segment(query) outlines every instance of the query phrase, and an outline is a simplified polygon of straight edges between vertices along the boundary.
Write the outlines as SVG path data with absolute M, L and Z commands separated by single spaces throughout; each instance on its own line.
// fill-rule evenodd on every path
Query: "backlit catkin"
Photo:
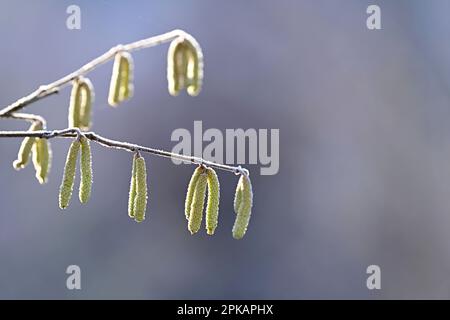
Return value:
M 82 136 L 80 140 L 81 146 L 80 169 L 80 173 L 81 177 L 80 180 L 79 195 L 79 199 L 81 203 L 87 203 L 89 199 L 91 194 L 92 184 L 92 164 L 90 144 L 88 139 Z
M 188 94 L 192 96 L 197 96 L 200 92 L 202 86 L 203 76 L 203 56 L 201 48 L 197 41 L 194 38 L 190 37 L 189 43 L 188 58 L 187 75 L 186 73 L 187 81 L 186 86 Z
M 132 166 L 132 170 L 131 177 L 129 194 L 128 209 L 128 214 L 130 218 L 135 218 L 134 207 L 136 195 L 136 160 L 137 156 L 136 155 L 133 157 Z
M 91 123 L 92 105 L 94 102 L 94 87 L 92 86 L 92 82 L 88 79 L 83 77 L 79 77 L 73 81 L 72 91 L 70 95 L 69 116 L 69 128 L 79 128 L 85 130 L 89 130 Z
M 187 192 L 185 203 L 185 215 L 187 220 L 189 220 L 191 210 L 191 206 L 195 189 L 200 174 L 204 172 L 204 168 L 200 166 L 195 169 L 195 170 L 192 176 L 191 177 L 188 187 Z
M 199 177 L 196 185 L 191 206 L 191 209 L 188 226 L 188 230 L 193 234 L 199 231 L 203 217 L 204 203 L 205 195 L 206 193 L 207 177 L 206 173 L 202 173 Z
M 52 154 L 50 146 L 50 142 L 46 139 L 40 138 L 36 138 L 32 151 L 33 157 L 32 159 L 36 173 L 36 177 L 40 184 L 43 184 L 47 182 L 48 175 L 51 166 Z
M 133 60 L 131 55 L 127 52 L 123 52 L 116 54 L 114 62 L 109 91 L 108 102 L 111 106 L 116 106 L 123 101 L 132 97 L 134 89 L 133 84 Z
M 81 103 L 82 105 L 82 92 L 81 94 L 82 87 L 80 86 L 81 82 L 80 79 L 75 79 L 73 81 L 70 99 L 69 109 L 68 116 L 68 126 L 71 128 L 76 127 L 80 127 Z
M 17 161 L 16 159 L 13 163 L 13 167 L 17 170 L 19 170 L 23 168 L 28 164 L 31 151 L 34 144 L 36 140 L 36 138 L 32 137 L 26 137 L 22 142 L 18 152 Z M 29 131 L 33 131 L 42 130 L 42 124 L 39 122 L 35 122 L 30 126 Z
M 237 185 L 241 184 L 242 192 L 242 198 L 240 204 L 238 208 L 236 217 L 232 232 L 235 239 L 241 239 L 245 235 L 249 222 L 251 214 L 251 210 L 253 202 L 253 196 L 251 183 L 249 177 L 245 176 L 246 175 L 242 175 Z
M 60 187 L 59 200 L 59 205 L 61 209 L 66 209 L 70 201 L 72 195 L 75 176 L 76 165 L 79 151 L 80 149 L 80 141 L 76 138 L 72 143 L 69 149 L 67 156 L 64 170 L 63 179 Z
M 213 235 L 218 223 L 218 217 L 220 197 L 220 186 L 217 174 L 212 168 L 208 168 L 207 171 L 208 196 L 206 211 L 206 227 L 208 235 Z
M 190 36 L 185 36 L 173 40 L 168 51 L 167 71 L 168 87 L 169 93 L 174 96 L 178 95 L 183 88 L 186 88 L 189 95 L 193 96 L 198 95 L 201 89 L 203 78 L 203 56 L 201 48 L 195 39 Z
M 80 102 L 79 127 L 84 130 L 89 130 L 91 126 L 92 110 L 92 106 L 94 102 L 94 96 L 95 98 L 93 86 L 90 80 L 86 78 L 82 78 L 79 83 L 80 89 L 80 95 L 81 93 Z
M 242 183 L 243 179 L 240 178 L 236 188 L 234 202 L 234 210 L 237 215 L 237 213 L 242 201 Z
M 140 156 L 135 160 L 136 172 L 136 195 L 134 203 L 134 213 L 135 221 L 140 222 L 144 221 L 145 217 L 147 202 L 147 177 L 145 159 Z

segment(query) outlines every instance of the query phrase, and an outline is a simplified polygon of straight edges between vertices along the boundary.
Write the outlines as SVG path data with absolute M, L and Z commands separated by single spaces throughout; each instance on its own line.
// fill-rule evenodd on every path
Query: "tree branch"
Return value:
M 167 158 L 174 159 L 193 164 L 202 165 L 215 168 L 221 170 L 232 172 L 236 174 L 241 174 L 248 175 L 248 171 L 240 166 L 232 166 L 211 162 L 198 157 L 188 156 L 143 146 L 126 142 L 122 142 L 106 138 L 94 132 L 84 132 L 76 128 L 67 128 L 65 129 L 49 131 L 44 130 L 36 131 L 0 131 L 0 138 L 12 138 L 31 137 L 47 139 L 56 138 L 75 138 L 79 136 L 83 136 L 92 141 L 109 148 L 124 150 L 130 152 L 143 152 Z
M 75 79 L 90 72 L 90 71 L 114 58 L 117 53 L 123 51 L 127 51 L 129 52 L 151 47 L 167 42 L 169 42 L 180 36 L 188 35 L 187 33 L 181 30 L 174 30 L 167 33 L 124 45 L 118 45 L 112 48 L 100 56 L 89 62 L 77 70 L 47 85 L 41 85 L 38 89 L 26 96 L 18 100 L 6 107 L 0 110 L 0 117 L 5 117 L 24 108 L 30 104 L 58 92 L 62 88 L 70 82 Z
M 177 29 L 163 34 L 123 45 L 118 45 L 112 48 L 100 56 L 92 60 L 75 71 L 47 85 L 41 85 L 38 89 L 26 96 L 19 99 L 11 104 L 0 110 L 0 118 L 7 118 L 23 120 L 31 122 L 40 122 L 45 130 L 46 122 L 44 118 L 40 116 L 31 114 L 18 113 L 18 111 L 37 101 L 57 93 L 68 84 L 75 79 L 85 75 L 99 66 L 115 58 L 116 54 L 123 51 L 130 52 L 159 45 L 160 44 L 172 41 L 178 37 L 190 36 L 186 32 Z M 194 164 L 203 165 L 226 171 L 232 172 L 236 174 L 249 175 L 248 170 L 238 166 L 237 167 L 211 162 L 198 157 L 187 156 L 130 143 L 117 141 L 102 137 L 94 132 L 83 132 L 76 128 L 65 128 L 67 129 L 48 131 L 0 131 L 0 138 L 27 137 L 33 137 L 49 139 L 57 137 L 66 138 L 78 137 L 82 135 L 91 140 L 106 147 L 124 150 L 131 152 L 144 152 L 163 157 L 170 158 Z

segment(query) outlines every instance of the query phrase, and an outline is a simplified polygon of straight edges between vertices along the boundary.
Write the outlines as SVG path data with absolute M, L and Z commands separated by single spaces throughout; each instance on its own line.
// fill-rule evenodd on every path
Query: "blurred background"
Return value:
M 147 155 L 149 200 L 146 222 L 137 224 L 126 216 L 132 155 L 93 145 L 94 186 L 90 203 L 80 206 L 75 193 L 69 208 L 63 212 L 58 207 L 58 192 L 69 140 L 51 139 L 54 157 L 49 183 L 40 187 L 31 166 L 17 173 L 12 167 L 21 139 L 0 139 L 0 298 L 204 299 L 401 298 L 450 298 L 450 76 L 450 2 L 445 0 L 349 1 L 318 0 L 246 1 L 121 1 L 1 0 L 0 21 L 0 105 L 5 106 L 37 88 L 70 72 L 118 43 L 126 43 L 180 28 L 192 34 L 202 46 L 205 57 L 205 79 L 202 93 L 195 99 L 184 94 L 174 98 L 167 93 L 166 70 L 167 44 L 135 53 L 135 97 L 114 110 L 106 104 L 112 64 L 106 64 L 89 75 L 96 89 L 93 130 L 109 138 L 170 150 L 176 144 L 169 139 L 176 128 L 193 129 L 193 120 L 202 120 L 204 128 L 280 129 L 280 170 L 276 176 L 259 176 L 259 165 L 250 165 L 255 195 L 252 219 L 245 239 L 237 241 L 230 236 L 234 218 L 232 206 L 237 177 L 227 172 L 219 172 L 222 192 L 219 228 L 211 238 L 203 231 L 192 237 L 187 230 L 184 209 L 185 190 L 194 166 L 176 166 L 169 160 Z M 66 128 L 70 88 L 30 106 L 27 111 L 46 116 L 49 128 Z M 372 3 L 381 6 L 382 30 L 369 31 L 366 27 L 366 7 Z M 81 7 L 82 30 L 66 29 L 66 8 L 73 3 Z M 80 265 L 82 290 L 66 290 L 66 267 L 73 264 Z M 366 289 L 366 268 L 373 263 L 381 267 L 381 290 Z M 0 130 L 25 130 L 28 124 L 13 120 L 0 120 Z

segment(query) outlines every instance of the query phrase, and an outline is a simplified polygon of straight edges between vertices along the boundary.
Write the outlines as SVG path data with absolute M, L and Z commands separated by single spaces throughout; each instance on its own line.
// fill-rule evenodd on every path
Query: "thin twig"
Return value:
M 44 129 L 46 126 L 46 120 L 42 117 L 38 115 L 25 113 L 12 113 L 4 116 L 2 117 L 7 118 L 9 118 L 19 120 L 24 120 L 30 122 L 39 122 L 42 126 Z
M 89 62 L 77 70 L 49 84 L 40 86 L 37 90 L 7 106 L 0 111 L 0 117 L 4 117 L 12 113 L 20 110 L 30 104 L 48 96 L 57 93 L 62 88 L 73 80 L 91 71 L 97 67 L 105 63 L 114 58 L 117 53 L 123 51 L 134 51 L 155 46 L 167 42 L 169 42 L 180 36 L 188 35 L 183 30 L 174 30 L 167 33 L 124 45 L 118 45 L 112 48 L 100 56 Z
M 0 138 L 12 138 L 31 137 L 48 139 L 55 138 L 73 138 L 82 135 L 88 139 L 101 145 L 110 148 L 124 150 L 130 152 L 134 152 L 139 151 L 163 157 L 179 160 L 184 162 L 212 167 L 221 170 L 232 172 L 236 174 L 248 174 L 245 169 L 239 166 L 238 167 L 215 163 L 198 157 L 188 156 L 143 146 L 126 142 L 118 141 L 106 138 L 94 132 L 83 132 L 76 128 L 67 128 L 65 129 L 49 131 L 45 130 L 33 131 L 0 131 Z

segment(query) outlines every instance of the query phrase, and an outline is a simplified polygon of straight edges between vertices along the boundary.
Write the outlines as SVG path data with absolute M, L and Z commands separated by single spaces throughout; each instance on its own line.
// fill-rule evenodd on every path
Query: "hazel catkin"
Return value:
M 205 198 L 207 181 L 207 176 L 205 172 L 200 174 L 200 175 L 196 184 L 194 192 L 192 201 L 190 214 L 189 218 L 188 229 L 192 235 L 199 231 L 203 217 L 204 202 Z
M 136 153 L 133 157 L 132 166 L 132 170 L 131 177 L 129 194 L 128 209 L 128 214 L 130 218 L 135 218 L 134 207 L 136 195 L 136 160 L 137 156 Z
M 133 60 L 131 55 L 127 52 L 120 52 L 115 56 L 109 91 L 108 102 L 111 106 L 115 107 L 120 103 L 132 97 L 134 89 L 133 84 Z
M 234 210 L 237 215 L 239 208 L 241 204 L 242 198 L 242 180 L 244 180 L 240 178 L 237 185 L 235 193 L 234 202 Z
M 84 77 L 80 77 L 72 81 L 73 85 L 70 98 L 68 121 L 70 128 L 76 127 L 84 130 L 88 130 L 91 125 L 91 119 L 92 107 L 94 99 L 94 91 L 93 86 L 90 80 Z
M 181 90 L 185 88 L 190 96 L 198 95 L 201 89 L 203 78 L 203 56 L 201 48 L 195 39 L 190 36 L 183 36 L 172 41 L 169 47 L 167 58 L 167 76 L 169 93 L 173 96 L 178 95 Z
M 144 221 L 145 217 L 147 202 L 147 176 L 145 160 L 143 157 L 140 156 L 135 159 L 136 179 L 136 196 L 134 202 L 134 217 L 136 222 L 140 222 Z
M 89 130 L 91 126 L 92 118 L 92 108 L 94 101 L 95 96 L 93 86 L 90 80 L 86 78 L 82 78 L 79 85 L 80 87 L 81 102 L 80 106 L 79 123 L 79 127 L 84 130 Z
M 79 199 L 81 203 L 87 203 L 89 199 L 91 194 L 92 184 L 92 162 L 90 144 L 89 140 L 85 137 L 81 137 L 80 142 L 81 146 L 80 169 L 80 174 Z
M 197 41 L 191 37 L 188 43 L 188 48 L 187 52 L 188 58 L 188 63 L 186 75 L 186 85 L 187 93 L 192 96 L 197 96 L 200 92 L 202 86 L 203 78 L 203 56 L 201 48 Z
M 81 88 L 79 79 L 78 79 L 73 80 L 73 81 L 70 99 L 68 117 L 68 124 L 69 128 L 80 127 L 80 121 L 81 107 L 82 99 Z
M 218 222 L 218 218 L 220 197 L 220 186 L 217 174 L 212 168 L 207 168 L 207 175 L 208 195 L 206 211 L 206 227 L 208 235 L 213 235 L 217 226 Z
M 187 220 L 189 220 L 191 210 L 191 206 L 196 185 L 200 174 L 204 172 L 204 169 L 201 165 L 194 170 L 194 172 L 191 177 L 190 181 L 188 185 L 187 193 L 185 203 L 185 215 Z
M 18 152 L 17 161 L 16 159 L 13 163 L 13 167 L 17 170 L 19 170 L 23 168 L 28 164 L 31 151 L 36 140 L 36 138 L 32 137 L 26 137 L 22 142 Z M 29 131 L 33 131 L 42 130 L 42 123 L 38 122 L 35 122 L 30 126 Z
M 50 170 L 51 166 L 52 154 L 51 150 L 50 143 L 47 139 L 41 138 L 36 138 L 32 151 L 32 158 L 34 166 L 36 173 L 35 175 L 40 184 L 43 184 L 47 182 L 48 174 Z
M 253 203 L 253 195 L 251 182 L 248 176 L 242 174 L 238 183 L 238 186 L 241 185 L 242 191 L 242 197 L 238 208 L 236 217 L 232 232 L 234 238 L 239 239 L 243 238 L 247 230 L 251 214 L 251 210 Z
M 80 148 L 80 141 L 76 138 L 72 143 L 69 149 L 67 156 L 63 175 L 63 179 L 60 187 L 59 200 L 59 205 L 61 209 L 67 208 L 71 198 L 73 190 L 75 175 L 76 166 L 78 155 Z

